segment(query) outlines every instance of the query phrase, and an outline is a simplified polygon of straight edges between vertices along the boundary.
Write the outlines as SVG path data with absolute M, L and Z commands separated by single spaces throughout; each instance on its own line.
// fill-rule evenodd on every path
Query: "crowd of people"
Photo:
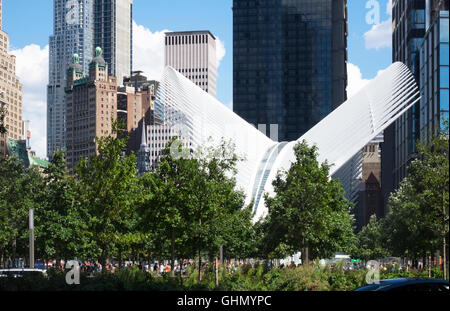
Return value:
M 172 267 L 170 261 L 159 261 L 139 263 L 137 262 L 126 261 L 120 264 L 116 262 L 109 262 L 103 266 L 99 261 L 83 261 L 77 260 L 80 271 L 88 274 L 99 273 L 104 270 L 113 273 L 119 269 L 134 268 L 149 272 L 153 272 L 161 275 L 172 272 Z M 379 263 L 375 261 L 371 261 L 367 263 L 357 262 L 353 262 L 349 260 L 337 261 L 320 262 L 316 268 L 328 266 L 330 270 L 340 268 L 345 271 L 354 270 L 362 270 L 373 269 L 381 271 L 407 271 L 414 270 L 421 271 L 428 268 L 421 261 L 414 266 L 409 263 L 403 265 L 398 262 Z M 253 268 L 262 262 L 249 259 L 243 260 L 236 260 L 232 259 L 224 262 L 223 266 L 226 272 L 231 273 L 238 271 L 239 267 L 246 265 Z M 198 269 L 198 261 L 185 259 L 180 262 L 176 260 L 173 269 L 176 275 L 182 273 L 184 276 L 188 269 Z M 291 260 L 290 264 L 287 263 L 267 262 L 267 268 L 293 269 L 302 265 Z M 202 262 L 202 272 L 213 271 L 217 268 L 213 263 L 206 260 Z M 67 269 L 65 262 L 61 261 L 59 265 L 54 262 L 45 263 L 43 268 L 55 267 L 61 270 Z M 1 261 L 0 268 L 13 268 L 14 264 L 10 261 Z M 25 266 L 23 261 L 19 261 L 15 267 L 24 268 Z M 217 260 L 217 267 L 221 267 L 221 262 Z M 69 265 L 73 267 L 73 261 Z

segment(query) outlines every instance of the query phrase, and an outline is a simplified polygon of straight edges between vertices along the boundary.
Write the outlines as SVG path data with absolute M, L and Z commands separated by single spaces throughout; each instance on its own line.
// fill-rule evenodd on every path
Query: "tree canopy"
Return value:
M 330 167 L 327 163 L 319 164 L 317 158 L 318 154 L 316 146 L 310 147 L 304 141 L 297 144 L 294 148 L 296 159 L 287 172 L 281 171 L 273 182 L 275 197 L 265 196 L 268 213 L 266 219 L 260 224 L 265 235 L 262 241 L 264 252 L 272 258 L 281 258 L 302 251 L 309 248 L 309 258 L 324 258 L 331 257 L 337 251 L 349 251 L 353 248 L 355 240 L 352 227 L 353 220 L 350 214 L 351 204 L 345 197 L 343 188 L 339 181 L 330 179 L 329 172 Z

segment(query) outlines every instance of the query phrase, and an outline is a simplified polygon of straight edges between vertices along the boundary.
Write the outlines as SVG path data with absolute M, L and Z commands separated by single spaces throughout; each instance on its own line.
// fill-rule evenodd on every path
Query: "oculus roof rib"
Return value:
M 330 177 L 344 167 L 368 143 L 391 124 L 420 99 L 420 94 L 414 78 L 408 68 L 402 63 L 397 62 L 393 64 L 356 94 L 341 105 L 295 142 L 277 142 L 270 139 L 253 125 L 248 123 L 217 100 L 171 67 L 166 67 L 157 94 L 155 110 L 159 112 L 164 122 L 177 130 L 182 138 L 188 140 L 193 149 L 205 143 L 211 138 L 217 142 L 223 139 L 232 141 L 235 145 L 237 153 L 246 158 L 237 165 L 236 185 L 246 193 L 246 204 L 254 200 L 255 219 L 265 216 L 267 211 L 264 202 L 264 192 L 274 196 L 272 182 L 279 170 L 288 170 L 291 164 L 295 160 L 294 147 L 296 143 L 305 140 L 310 145 L 317 145 L 319 153 L 319 163 L 326 161 L 331 164 Z M 343 172 L 342 176 L 353 176 L 350 172 Z

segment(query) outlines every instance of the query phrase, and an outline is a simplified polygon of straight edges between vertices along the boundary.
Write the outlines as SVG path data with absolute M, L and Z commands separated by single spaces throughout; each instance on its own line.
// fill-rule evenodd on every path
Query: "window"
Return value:
M 440 65 L 449 65 L 449 45 L 447 44 L 441 44 L 440 47 Z
M 448 89 L 446 90 L 441 90 L 440 93 L 440 110 L 443 111 L 449 111 L 449 91 Z M 448 80 L 448 75 L 447 78 Z
M 449 67 L 445 67 L 441 66 L 440 69 L 440 88 L 449 88 Z
M 441 18 L 440 21 L 440 42 L 444 42 L 448 43 L 449 41 L 449 19 L 447 18 Z

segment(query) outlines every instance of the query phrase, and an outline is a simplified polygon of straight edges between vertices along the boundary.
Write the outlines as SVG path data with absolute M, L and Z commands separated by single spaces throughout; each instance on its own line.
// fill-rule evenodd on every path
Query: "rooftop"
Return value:
M 208 34 L 215 39 L 216 39 L 214 35 L 208 30 L 201 30 L 197 31 L 190 31 L 172 32 L 166 32 L 165 35 L 167 36 L 171 36 L 188 35 L 199 35 Z

